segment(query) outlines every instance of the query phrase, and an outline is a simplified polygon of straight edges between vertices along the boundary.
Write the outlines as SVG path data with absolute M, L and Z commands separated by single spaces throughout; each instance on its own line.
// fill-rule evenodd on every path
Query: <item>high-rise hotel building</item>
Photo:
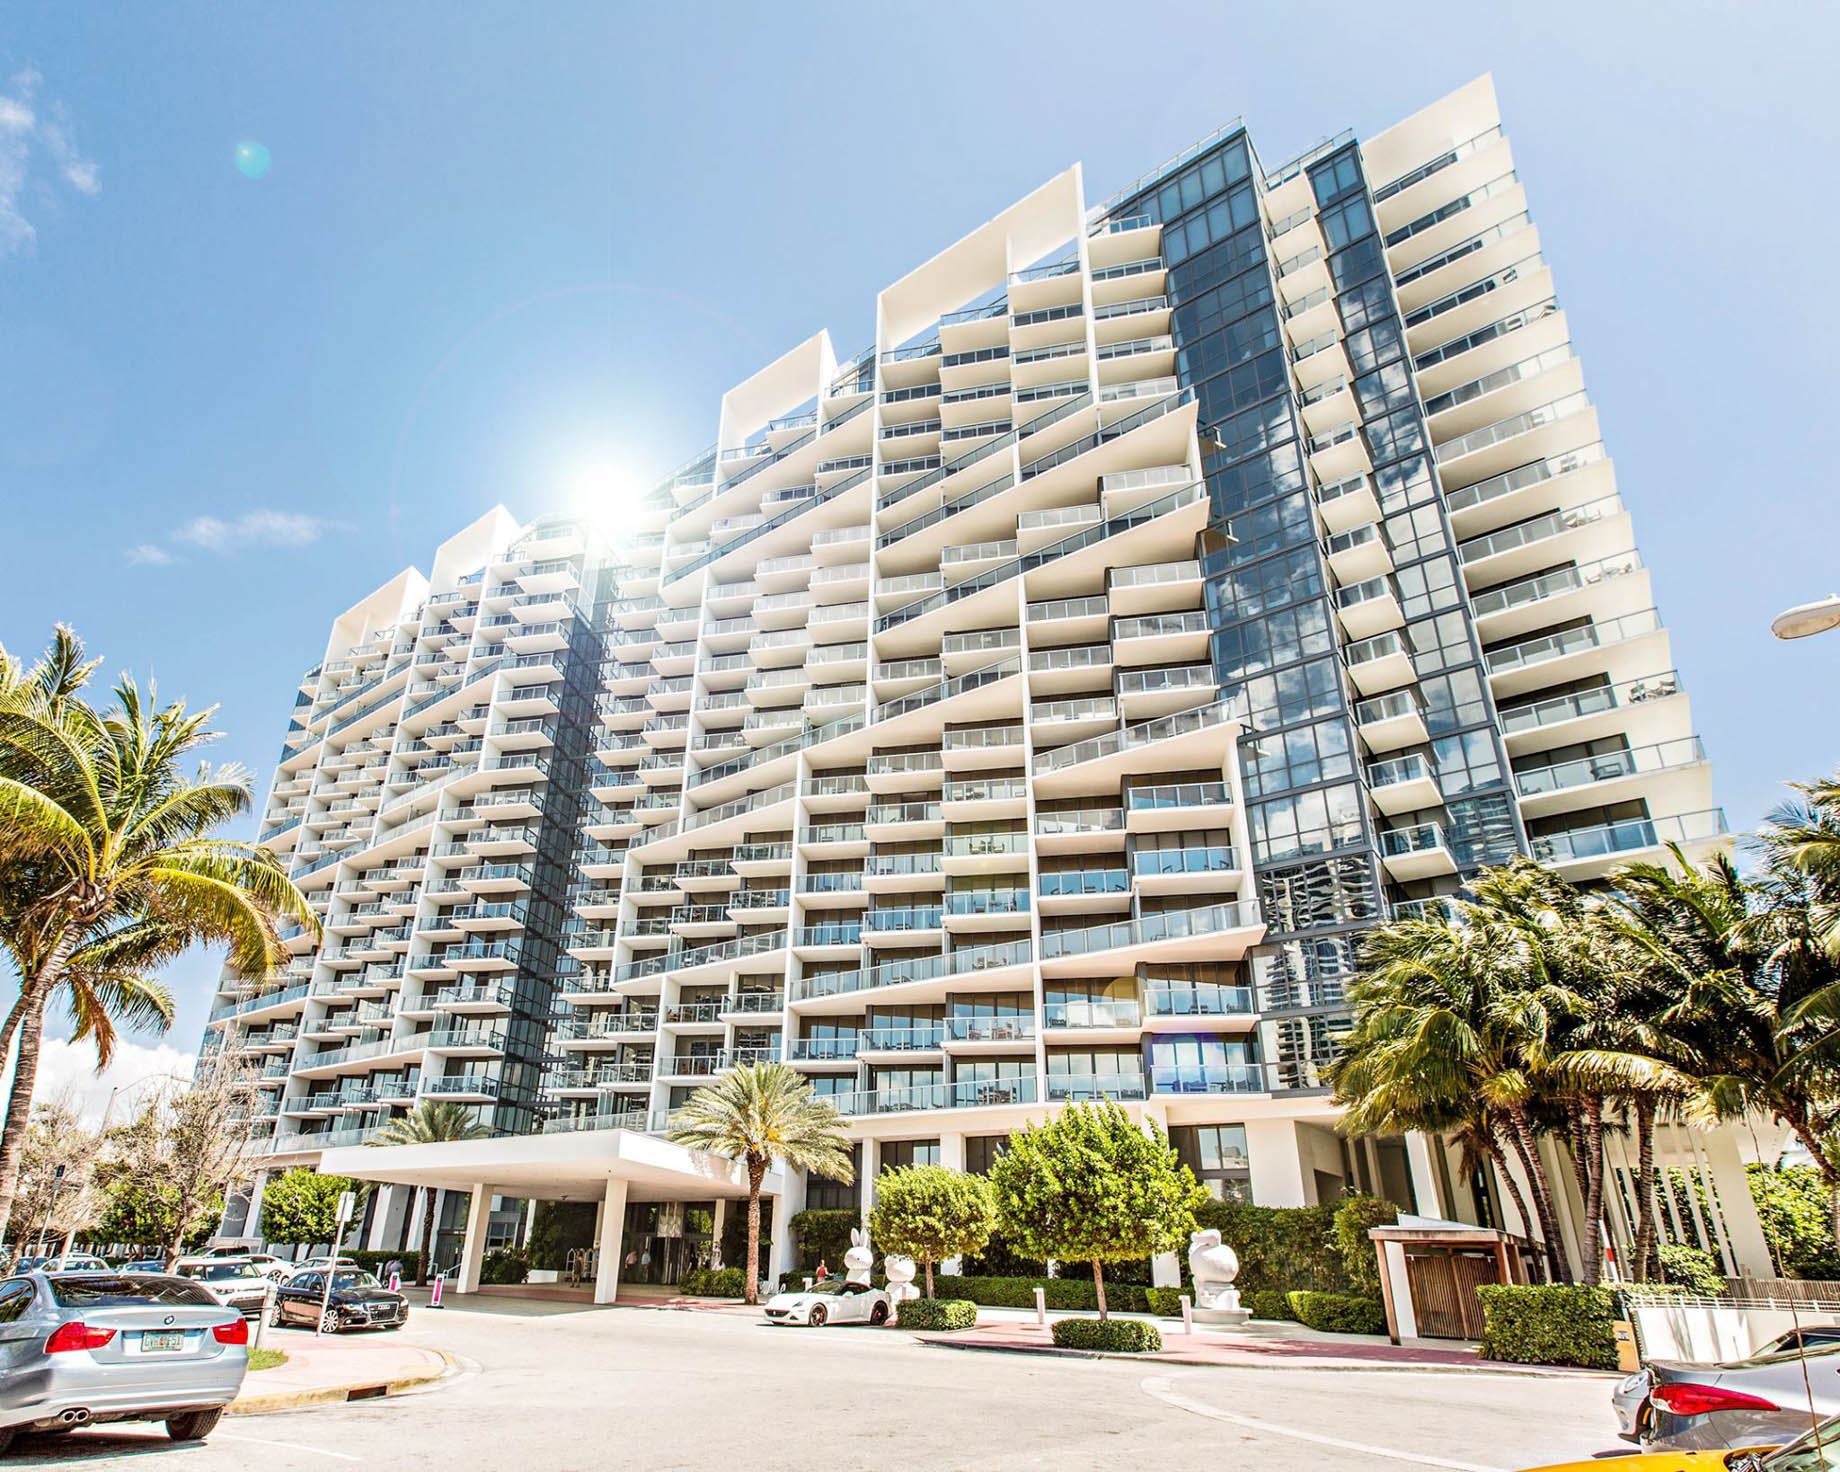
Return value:
M 226 978 L 208 1041 L 260 1062 L 273 1169 L 359 1142 L 421 1099 L 466 1103 L 495 1138 L 449 1149 L 456 1166 L 393 1174 L 392 1152 L 340 1150 L 329 1164 L 397 1182 L 368 1230 L 395 1243 L 411 1184 L 471 1185 L 502 1197 L 596 1195 L 617 1174 L 624 1203 L 689 1196 L 656 1138 L 669 1111 L 727 1066 L 783 1058 L 848 1117 L 864 1185 L 779 1180 L 778 1209 L 856 1203 L 882 1166 L 928 1159 L 978 1170 L 1007 1130 L 1065 1101 L 1110 1098 L 1162 1122 L 1212 1190 L 1287 1205 L 1357 1186 L 1472 1219 L 1492 1206 L 1438 1141 L 1343 1142 L 1321 1081 L 1366 926 L 1444 902 L 1479 868 L 1526 852 L 1581 881 L 1679 842 L 1693 855 L 1724 841 L 1708 768 L 1490 82 L 1484 78 L 1367 141 L 1343 134 L 1271 169 L 1236 122 L 1097 205 L 1074 166 L 880 293 L 872 346 L 843 358 L 820 332 L 724 395 L 713 445 L 631 508 L 614 543 L 579 523 L 489 515 L 337 620 L 323 661 L 303 677 L 263 829 L 325 917 L 325 939 L 257 994 Z

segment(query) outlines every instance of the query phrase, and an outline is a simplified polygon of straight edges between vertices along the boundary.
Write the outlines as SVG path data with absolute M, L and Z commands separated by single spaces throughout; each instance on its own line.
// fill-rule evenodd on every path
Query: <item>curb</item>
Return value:
M 1198 1362 L 1158 1353 L 1129 1353 L 992 1343 L 979 1343 L 918 1333 L 912 1337 L 922 1344 L 959 1351 L 1163 1364 L 1195 1372 L 1223 1370 L 1365 1372 L 1470 1375 L 1476 1374 L 1538 1379 L 1616 1379 L 1616 1373 L 1577 1368 L 1520 1366 L 1501 1362 L 1480 1362 L 1473 1365 L 1387 1361 L 1363 1362 L 1313 1362 L 1299 1359 L 1281 1363 L 1216 1363 Z
M 444 1380 L 460 1370 L 459 1360 L 444 1350 L 430 1349 L 443 1360 L 441 1367 L 380 1381 L 371 1381 L 262 1395 L 241 1395 L 226 1408 L 226 1414 L 235 1416 L 256 1415 L 323 1404 L 341 1403 L 387 1397 Z

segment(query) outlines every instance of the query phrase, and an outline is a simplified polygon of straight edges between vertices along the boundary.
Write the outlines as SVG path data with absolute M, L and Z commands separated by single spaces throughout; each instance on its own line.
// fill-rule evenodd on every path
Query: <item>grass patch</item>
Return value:
M 284 1351 L 265 1348 L 254 1348 L 248 1352 L 248 1369 L 253 1372 L 276 1368 L 285 1363 L 288 1357 Z

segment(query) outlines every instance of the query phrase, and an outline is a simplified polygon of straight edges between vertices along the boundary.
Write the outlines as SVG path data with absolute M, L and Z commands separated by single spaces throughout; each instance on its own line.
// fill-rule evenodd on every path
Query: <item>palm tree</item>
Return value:
M 425 1145 L 483 1138 L 489 1133 L 467 1107 L 450 1101 L 424 1101 L 409 1114 L 386 1125 L 365 1143 L 375 1146 Z M 423 1187 L 424 1228 L 417 1273 L 418 1287 L 427 1284 L 436 1226 L 436 1187 Z
M 1540 992 L 1526 988 L 1524 961 L 1514 940 L 1475 906 L 1461 903 L 1455 923 L 1447 918 L 1400 920 L 1371 931 L 1363 944 L 1363 972 L 1350 990 L 1355 1019 L 1330 1076 L 1337 1098 L 1351 1109 L 1351 1129 L 1358 1133 L 1407 1123 L 1481 1118 L 1485 1138 L 1503 1142 L 1526 1176 L 1554 1279 L 1570 1280 L 1551 1185 L 1538 1150 L 1538 1113 L 1551 1079 L 1545 1038 L 1551 1024 Z
M 674 1142 L 744 1163 L 748 1186 L 747 1252 L 744 1294 L 747 1304 L 758 1303 L 760 1195 L 763 1178 L 776 1157 L 795 1167 L 848 1184 L 854 1173 L 840 1116 L 832 1105 L 813 1093 L 808 1081 L 782 1063 L 764 1063 L 735 1069 L 698 1089 L 672 1121 L 667 1137 Z
M 1762 858 L 1766 874 L 1780 881 L 1796 875 L 1806 882 L 1801 898 L 1808 911 L 1807 926 L 1812 941 L 1824 953 L 1828 963 L 1840 963 L 1840 776 L 1789 785 L 1801 797 L 1775 809 L 1752 843 Z
M 17 1051 L 0 1150 L 0 1234 L 8 1224 L 17 1184 L 20 1150 L 34 1089 L 46 1006 L 62 993 L 82 1031 L 106 1045 L 105 1025 L 114 1012 L 132 1024 L 166 1015 L 171 1005 L 141 974 L 198 942 L 227 941 L 231 964 L 245 975 L 264 975 L 286 958 L 276 930 L 279 918 L 292 919 L 317 938 L 318 919 L 273 853 L 249 843 L 207 836 L 250 804 L 250 778 L 238 766 L 182 772 L 181 764 L 217 735 L 205 728 L 212 712 L 188 713 L 181 701 L 156 710 L 130 678 L 116 686 L 114 707 L 104 716 L 70 693 L 72 670 L 82 670 L 80 645 L 62 636 L 37 681 L 17 674 L 17 662 L 0 654 L 0 909 L 0 938 L 18 974 L 20 992 L 0 1031 L 0 1058 L 9 1044 Z

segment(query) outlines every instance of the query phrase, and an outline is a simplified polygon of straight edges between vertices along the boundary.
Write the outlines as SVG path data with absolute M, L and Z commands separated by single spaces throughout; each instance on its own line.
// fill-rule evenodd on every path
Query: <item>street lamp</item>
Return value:
M 1840 627 L 1840 595 L 1831 594 L 1824 598 L 1794 607 L 1778 615 L 1771 623 L 1772 632 L 1780 639 L 1787 640 L 1799 639 Z

